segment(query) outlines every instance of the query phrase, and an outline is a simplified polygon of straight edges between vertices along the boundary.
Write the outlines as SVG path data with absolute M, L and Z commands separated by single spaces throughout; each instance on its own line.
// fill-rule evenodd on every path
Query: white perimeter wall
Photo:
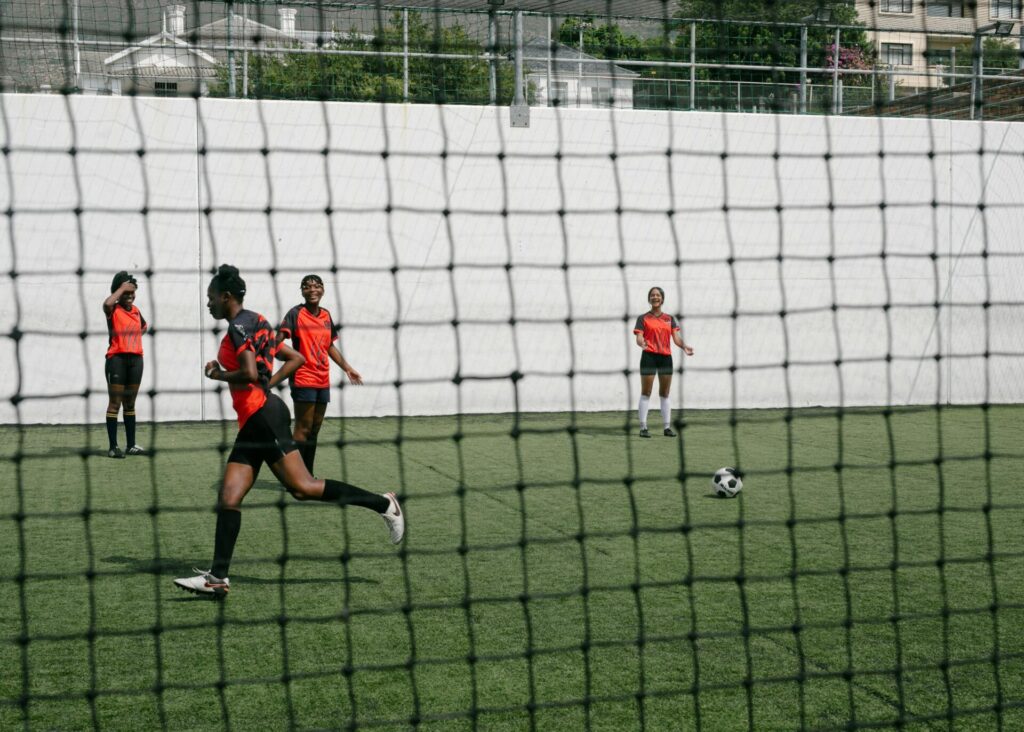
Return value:
M 140 419 L 219 419 L 231 410 L 200 376 L 218 341 L 204 305 L 210 266 L 222 261 L 237 264 L 250 282 L 246 304 L 274 321 L 299 300 L 300 274 L 320 271 L 328 282 L 325 303 L 343 325 L 342 348 L 368 384 L 335 392 L 331 415 L 628 409 L 636 402 L 638 352 L 630 331 L 650 285 L 665 287 L 668 310 L 682 314 L 685 337 L 697 350 L 673 385 L 673 402 L 689 408 L 1024 402 L 1024 124 L 534 108 L 529 129 L 510 128 L 506 110 L 490 108 L 3 95 L 0 101 L 5 152 L 0 159 L 0 202 L 10 212 L 0 230 L 0 269 L 3 273 L 0 309 L 0 422 L 102 422 L 106 400 L 103 371 L 106 331 L 100 305 L 116 270 L 144 271 L 138 303 L 157 331 L 147 348 Z M 505 374 L 523 372 L 516 389 Z

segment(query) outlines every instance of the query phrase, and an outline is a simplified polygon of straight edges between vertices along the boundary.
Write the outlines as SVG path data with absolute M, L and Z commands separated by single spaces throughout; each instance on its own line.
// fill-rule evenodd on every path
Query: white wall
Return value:
M 20 340 L 0 336 L 0 422 L 102 422 L 105 403 L 103 365 L 106 335 L 100 304 L 117 269 L 143 272 L 138 303 L 158 332 L 148 340 L 141 419 L 219 418 L 232 412 L 199 373 L 219 341 L 203 305 L 210 268 L 219 261 L 237 264 L 250 283 L 246 304 L 274 321 L 299 300 L 299 279 L 310 270 L 326 276 L 326 304 L 344 326 L 342 348 L 368 384 L 335 392 L 330 413 L 350 415 L 633 408 L 639 354 L 630 331 L 651 284 L 665 287 L 668 309 L 682 314 L 685 337 L 698 351 L 673 386 L 673 401 L 690 408 L 959 403 L 1024 401 L 1023 127 L 1017 124 L 533 108 L 529 129 L 510 128 L 505 109 L 174 99 L 3 95 L 0 99 L 5 156 L 0 157 L 0 205 L 14 212 L 0 229 L 0 272 L 18 272 L 0 287 L 0 334 L 23 331 Z M 515 388 L 506 375 L 515 369 L 526 375 Z

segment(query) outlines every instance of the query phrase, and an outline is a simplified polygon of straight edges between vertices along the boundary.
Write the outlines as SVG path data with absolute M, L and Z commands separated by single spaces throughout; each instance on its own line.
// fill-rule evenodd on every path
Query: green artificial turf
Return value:
M 389 545 L 383 520 L 369 511 L 295 502 L 265 469 L 247 498 L 226 601 L 209 601 L 177 591 L 171 581 L 211 562 L 216 490 L 233 423 L 145 425 L 139 431 L 152 456 L 108 460 L 102 427 L 0 427 L 0 729 L 235 729 L 615 730 L 966 729 L 1024 729 L 1024 408 L 962 407 L 937 409 L 685 412 L 679 438 L 638 439 L 622 414 L 505 415 L 329 421 L 321 433 L 316 472 L 376 491 L 398 490 L 409 521 L 404 544 Z M 736 500 L 714 498 L 709 477 L 726 464 L 743 470 L 745 488 Z

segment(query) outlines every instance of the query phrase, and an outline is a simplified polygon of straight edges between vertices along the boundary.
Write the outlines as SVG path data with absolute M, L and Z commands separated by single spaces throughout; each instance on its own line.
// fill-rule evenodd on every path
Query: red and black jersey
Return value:
M 658 316 L 648 312 L 638 318 L 634 328 L 634 334 L 642 333 L 647 344 L 646 351 L 663 355 L 671 355 L 672 334 L 681 330 L 674 316 L 664 313 Z
M 273 362 L 277 347 L 274 332 L 263 315 L 244 309 L 239 311 L 235 318 L 228 322 L 228 330 L 221 343 L 217 359 L 225 371 L 236 371 L 239 367 L 239 355 L 246 350 L 253 352 L 256 362 L 258 378 L 256 383 L 239 384 L 229 383 L 233 406 L 238 416 L 239 426 L 242 427 L 250 416 L 260 409 L 267 401 L 268 386 L 273 370 Z
M 117 303 L 107 317 L 108 339 L 107 359 L 116 354 L 143 354 L 142 336 L 146 331 L 148 326 L 139 309 L 132 304 L 128 309 Z
M 322 389 L 330 387 L 329 363 L 329 351 L 332 345 L 337 339 L 337 329 L 329 312 L 321 307 L 315 316 L 303 305 L 297 305 L 287 312 L 279 327 L 279 333 L 291 339 L 293 348 L 305 357 L 305 363 L 290 378 L 291 383 L 297 387 Z

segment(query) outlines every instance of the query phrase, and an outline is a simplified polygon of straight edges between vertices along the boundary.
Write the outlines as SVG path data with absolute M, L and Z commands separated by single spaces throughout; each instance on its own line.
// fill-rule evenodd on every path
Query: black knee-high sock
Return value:
M 215 536 L 214 557 L 210 572 L 216 577 L 222 579 L 228 576 L 229 568 L 235 544 L 240 530 L 241 514 L 239 510 L 218 509 Z
M 117 446 L 117 412 L 108 412 L 106 414 L 106 425 L 108 438 L 109 448 L 112 449 Z
M 126 446 L 130 448 L 136 444 L 135 438 L 136 436 L 136 415 L 134 411 L 129 412 L 125 410 L 124 415 L 124 420 L 126 436 Z
M 341 505 L 354 505 L 371 509 L 379 513 L 383 513 L 388 509 L 390 504 L 387 498 L 379 494 L 373 493 L 341 481 L 326 479 L 324 490 L 321 500 L 325 502 L 332 502 Z
M 316 437 L 310 437 L 304 442 L 300 444 L 300 453 L 307 469 L 312 476 L 313 474 L 317 445 Z

